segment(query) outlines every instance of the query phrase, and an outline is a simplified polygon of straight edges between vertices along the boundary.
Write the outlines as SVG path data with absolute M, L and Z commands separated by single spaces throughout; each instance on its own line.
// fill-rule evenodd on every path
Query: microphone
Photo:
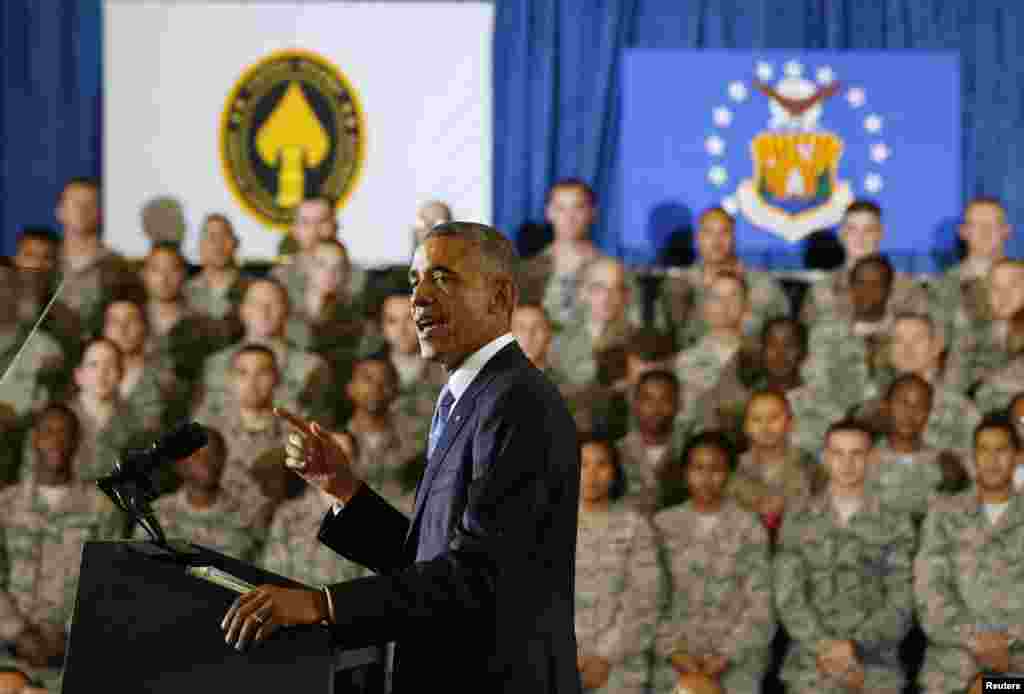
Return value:
M 175 462 L 190 456 L 208 443 L 208 437 L 204 426 L 194 421 L 185 421 L 159 438 L 147 448 L 126 450 L 114 466 L 113 476 L 120 479 L 129 478 L 146 478 L 159 466 L 168 462 Z

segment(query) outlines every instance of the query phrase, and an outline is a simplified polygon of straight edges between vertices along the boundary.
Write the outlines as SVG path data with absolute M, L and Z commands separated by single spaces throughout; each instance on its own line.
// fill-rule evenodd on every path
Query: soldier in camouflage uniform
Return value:
M 588 236 L 595 217 L 596 197 L 592 189 L 583 181 L 576 179 L 565 179 L 555 183 L 548 191 L 545 212 L 547 220 L 554 229 L 554 242 L 543 251 L 524 263 L 521 272 L 519 301 L 523 303 L 542 305 L 557 328 L 573 320 L 578 312 L 577 302 L 583 300 L 580 291 L 588 266 L 603 256 Z
M 745 282 L 738 274 L 722 273 L 713 279 L 706 293 L 702 310 L 709 332 L 691 347 L 679 353 L 674 366 L 677 376 L 685 385 L 687 400 L 687 410 L 694 410 L 697 403 L 718 381 L 723 369 L 737 354 L 743 344 L 743 320 L 749 308 L 749 293 Z
M 803 322 L 811 324 L 817 321 L 851 320 L 853 313 L 849 292 L 850 270 L 861 258 L 878 253 L 884 233 L 881 208 L 873 202 L 857 199 L 846 210 L 839 231 L 839 237 L 845 251 L 846 265 L 810 287 L 801 307 L 800 317 Z M 886 309 L 891 314 L 906 312 L 924 313 L 929 310 L 929 296 L 923 285 L 903 273 L 895 273 Z
M 644 515 L 650 515 L 658 509 L 661 479 L 666 466 L 676 465 L 685 444 L 685 434 L 689 431 L 676 425 L 680 408 L 680 384 L 672 372 L 655 370 L 644 373 L 637 383 L 632 404 L 633 427 L 616 445 L 621 458 L 627 481 L 625 502 L 634 510 Z
M 653 646 L 654 626 L 657 616 L 658 567 L 654 534 L 648 522 L 618 502 L 625 488 L 625 477 L 612 445 L 608 439 L 586 438 L 581 442 L 581 479 L 575 582 L 575 625 L 578 650 L 578 664 L 585 690 L 624 694 L 641 694 L 647 687 L 649 650 Z
M 338 555 L 320 543 L 317 538 L 321 524 L 326 513 L 330 512 L 334 499 L 310 485 L 301 497 L 281 504 L 274 516 L 263 552 L 261 564 L 264 569 L 313 587 L 325 584 L 333 584 L 361 577 L 367 574 L 366 569 Z
M 779 284 L 768 273 L 745 269 L 735 254 L 735 221 L 726 211 L 716 207 L 704 211 L 698 220 L 697 241 L 701 262 L 665 278 L 656 305 L 656 315 L 670 315 L 676 338 L 677 349 L 689 348 L 708 332 L 708 326 L 700 310 L 713 279 L 721 272 L 729 272 L 740 275 L 746 283 L 749 307 L 744 317 L 743 327 L 745 335 L 757 335 L 765 319 L 792 313 L 789 301 Z
M 810 452 L 795 448 L 788 439 L 793 426 L 793 418 L 788 401 L 781 392 L 764 390 L 755 392 L 748 402 L 744 417 L 744 434 L 750 448 L 740 458 L 738 467 L 731 477 L 726 492 L 733 499 L 743 508 L 758 515 L 767 529 L 776 531 L 786 510 L 808 499 L 824 486 L 826 476 Z
M 274 414 L 275 394 L 279 391 L 280 377 L 274 352 L 263 345 L 247 345 L 237 352 L 232 362 L 232 383 L 231 406 L 221 416 L 204 421 L 207 426 L 218 431 L 226 442 L 226 457 L 222 486 L 233 496 L 259 509 L 259 517 L 269 524 L 272 510 L 267 507 L 274 501 L 264 494 L 254 474 L 256 460 L 269 451 L 282 448 L 287 434 L 287 425 Z
M 763 325 L 756 354 L 751 354 L 751 348 L 741 348 L 733 359 L 723 367 L 717 383 L 701 399 L 698 411 L 699 427 L 723 430 L 735 441 L 740 441 L 743 435 L 744 415 L 751 394 L 758 390 L 773 390 L 785 393 L 793 416 L 790 438 L 792 445 L 799 449 L 812 452 L 820 450 L 825 433 L 830 425 L 843 417 L 843 410 L 831 404 L 827 398 L 821 396 L 803 379 L 802 370 L 808 354 L 808 328 L 792 317 L 778 317 L 767 320 Z
M 257 509 L 245 499 L 221 485 L 222 475 L 225 469 L 227 450 L 225 440 L 216 429 L 207 428 L 208 444 L 175 465 L 184 485 L 177 492 L 158 498 L 153 504 L 153 510 L 167 537 L 195 543 L 240 560 L 250 562 L 258 558 L 267 529 L 256 516 Z M 138 527 L 135 535 L 141 539 L 146 537 Z
M 325 197 L 312 197 L 304 200 L 296 208 L 292 232 L 292 237 L 298 246 L 297 251 L 286 262 L 279 265 L 272 270 L 271 274 L 286 290 L 292 306 L 297 307 L 302 304 L 313 253 L 320 241 L 337 239 L 339 227 L 335 215 L 335 201 Z M 354 302 L 359 300 L 366 288 L 368 275 L 365 269 L 352 265 L 343 299 L 346 302 Z
M 867 478 L 868 496 L 879 498 L 883 506 L 901 513 L 909 514 L 917 525 L 923 519 L 933 499 L 938 493 L 951 491 L 964 484 L 965 473 L 959 460 L 954 456 L 927 445 L 924 440 L 924 434 L 932 409 L 934 387 L 915 373 L 898 376 L 889 387 L 882 409 L 884 437 L 876 448 L 876 460 Z
M 975 401 L 980 411 L 985 414 L 1004 409 L 1017 394 L 1024 392 L 1024 351 L 1015 355 L 1012 361 L 1002 369 L 983 379 L 975 395 Z
M 977 311 L 984 305 L 973 298 L 994 263 L 1006 257 L 1005 247 L 1011 232 L 1003 206 L 993 198 L 982 197 L 971 200 L 965 209 L 963 221 L 959 228 L 959 236 L 966 243 L 967 255 L 960 263 L 947 270 L 944 275 L 931 285 L 932 302 L 936 318 L 942 321 L 947 345 L 957 344 L 964 336 L 962 331 L 973 321 L 982 317 Z M 958 326 L 953 319 L 962 312 L 966 315 Z
M 409 418 L 392 408 L 398 392 L 398 374 L 389 360 L 383 357 L 362 359 L 355 363 L 351 379 L 346 386 L 345 393 L 353 405 L 353 414 L 346 429 L 356 440 L 359 453 L 354 465 L 355 473 L 396 508 L 411 516 L 414 504 L 413 495 L 403 488 L 401 473 L 406 462 L 417 454 L 428 432 L 420 420 Z
M 772 606 L 772 574 L 768 538 L 756 517 L 724 496 L 730 465 L 731 447 L 721 434 L 699 434 L 687 448 L 686 474 L 691 500 L 655 514 L 653 521 L 659 542 L 662 571 L 660 605 L 651 684 L 651 692 L 672 692 L 678 672 L 698 671 L 717 679 L 725 692 L 758 692 L 768 666 L 775 623 Z
M 966 391 L 970 393 L 981 383 L 1009 364 L 1011 355 L 1011 327 L 1015 321 L 1024 320 L 1024 260 L 1002 260 L 994 264 L 985 282 L 986 301 L 973 320 L 963 308 L 957 314 L 957 339 L 951 351 L 952 368 L 958 373 Z
M 812 328 L 809 341 L 811 350 L 804 368 L 805 379 L 820 397 L 831 406 L 845 412 L 862 404 L 870 381 L 875 375 L 885 355 L 886 342 L 893 318 L 886 311 L 893 275 L 892 265 L 883 256 L 873 255 L 861 259 L 851 271 L 850 294 L 854 309 L 852 320 L 819 322 Z
M 4 383 L 0 383 L 0 402 L 8 405 L 21 417 L 38 409 L 56 395 L 53 390 L 59 388 L 65 366 L 65 356 L 61 346 L 43 330 L 32 333 L 33 324 L 19 321 L 17 294 L 18 283 L 15 274 L 7 268 L 0 267 L 0 377 L 5 377 Z
M 787 511 L 775 560 L 775 606 L 781 621 L 792 639 L 780 676 L 790 691 L 799 693 L 822 692 L 837 694 L 853 691 L 892 694 L 901 693 L 905 678 L 899 658 L 899 645 L 910 629 L 913 611 L 912 565 L 915 537 L 910 517 L 882 507 L 880 500 L 865 494 L 865 480 L 872 453 L 872 435 L 859 424 L 848 420 L 833 424 L 826 437 L 824 456 L 829 473 L 828 491 Z
M 56 686 L 63 660 L 67 629 L 71 622 L 82 547 L 86 541 L 117 539 L 122 516 L 95 486 L 72 481 L 71 464 L 80 435 L 77 420 L 72 412 L 62 405 L 51 405 L 40 414 L 30 436 L 35 467 L 31 481 L 24 481 L 0 491 L 0 505 L 4 510 L 0 523 L 0 643 L 13 651 L 13 664 L 52 688 Z
M 64 282 L 61 296 L 69 308 L 76 312 L 84 331 L 90 335 L 99 334 L 102 324 L 102 309 L 112 297 L 140 287 L 139 279 L 131 264 L 120 255 L 103 246 L 99 233 L 100 199 L 98 182 L 91 179 L 71 179 L 61 192 L 56 211 L 57 218 L 63 228 L 60 269 Z
M 965 691 L 979 671 L 997 673 L 1024 671 L 1024 594 L 1021 590 L 1024 572 L 1019 553 L 1024 543 L 1024 499 L 1013 490 L 1015 459 L 1021 450 L 1013 425 L 1004 418 L 988 418 L 979 425 L 974 440 L 977 488 L 936 502 L 923 523 L 919 550 L 914 567 L 916 604 L 921 622 L 929 641 L 919 681 L 923 692 L 934 694 Z
M 590 264 L 587 270 L 583 295 L 584 304 L 577 318 L 559 334 L 553 347 L 555 357 L 553 363 L 564 380 L 574 385 L 587 386 L 596 382 L 598 374 L 597 353 L 627 344 L 635 327 L 627 317 L 627 308 L 631 295 L 626 279 L 626 270 L 618 260 L 603 258 Z
M 241 341 L 214 354 L 207 359 L 203 368 L 202 400 L 195 415 L 199 419 L 213 419 L 222 415 L 230 405 L 230 384 L 228 379 L 234 357 L 243 345 L 260 344 L 270 347 L 275 355 L 280 375 L 280 382 L 277 397 L 281 406 L 330 425 L 333 414 L 330 369 L 323 357 L 299 349 L 288 341 L 285 330 L 290 307 L 284 289 L 274 280 L 260 279 L 252 282 L 240 309 L 245 334 Z
M 172 364 L 165 357 L 146 352 L 148 329 L 143 304 L 130 299 L 117 299 L 106 307 L 103 336 L 118 346 L 122 356 L 123 372 L 119 387 L 120 397 L 128 408 L 158 417 L 164 426 L 171 426 L 184 417 L 187 411 L 186 391 L 176 378 Z
M 199 245 L 201 272 L 186 282 L 184 289 L 184 297 L 187 305 L 215 319 L 223 319 L 236 315 L 248 285 L 248 279 L 240 274 L 236 260 L 238 238 L 230 221 L 224 214 L 214 213 L 206 216 L 203 222 Z
M 159 412 L 155 410 L 148 411 L 131 408 L 120 398 L 118 390 L 123 371 L 120 352 L 114 343 L 103 338 L 98 338 L 87 344 L 81 364 L 73 371 L 78 393 L 68 404 L 78 418 L 81 429 L 81 438 L 72 468 L 75 478 L 82 481 L 93 481 L 108 473 L 125 448 L 136 448 L 148 445 L 159 432 L 160 424 Z M 31 466 L 30 453 L 24 463 Z

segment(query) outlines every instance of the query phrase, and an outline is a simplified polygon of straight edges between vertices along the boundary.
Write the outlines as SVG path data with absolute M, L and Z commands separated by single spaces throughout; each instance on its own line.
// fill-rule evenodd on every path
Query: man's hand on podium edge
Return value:
M 287 588 L 271 585 L 261 585 L 238 597 L 226 614 L 221 624 L 228 645 L 241 652 L 251 643 L 258 643 L 265 640 L 280 627 L 322 623 L 329 618 L 329 609 L 323 591 Z
M 287 410 L 274 407 L 275 415 L 287 422 L 293 431 L 289 434 L 286 444 L 286 465 L 310 485 L 318 488 L 346 504 L 364 483 L 352 473 L 352 464 L 355 453 L 350 435 L 346 433 L 333 433 L 323 429 L 317 422 L 310 422 Z

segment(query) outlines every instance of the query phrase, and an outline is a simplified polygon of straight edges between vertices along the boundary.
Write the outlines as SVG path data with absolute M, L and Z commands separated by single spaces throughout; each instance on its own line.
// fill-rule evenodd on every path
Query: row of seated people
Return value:
M 1007 672 L 1024 665 L 1024 596 L 1020 591 L 1024 507 L 1014 478 L 1022 468 L 1020 418 L 990 415 L 973 432 L 973 481 L 938 459 L 923 441 L 932 386 L 913 373 L 897 379 L 886 394 L 884 436 L 863 422 L 846 418 L 829 426 L 820 462 L 801 454 L 789 440 L 794 418 L 784 393 L 767 389 L 754 392 L 742 418 L 748 449 L 739 457 L 731 434 L 712 430 L 693 435 L 651 475 L 651 458 L 637 456 L 629 441 L 582 435 L 576 622 L 581 676 L 590 690 L 614 692 L 671 691 L 680 674 L 737 692 L 758 691 L 768 669 L 777 624 L 791 640 L 780 676 L 788 691 L 901 691 L 907 673 L 898 651 L 916 615 L 929 640 L 919 682 L 923 692 L 961 691 L 981 672 Z M 57 689 L 83 542 L 127 536 L 126 518 L 93 486 L 73 476 L 74 460 L 84 432 L 74 408 L 52 403 L 39 414 L 29 438 L 33 454 L 31 475 L 0 492 L 0 626 L 6 661 Z M 317 530 L 332 501 L 287 471 L 278 447 L 250 464 L 233 457 L 223 432 L 208 427 L 209 444 L 176 465 L 181 488 L 156 500 L 155 513 L 169 536 L 188 539 L 311 585 L 352 579 L 366 572 L 318 544 Z M 637 434 L 649 441 L 671 435 L 678 382 L 670 371 L 643 373 L 635 391 Z M 381 416 L 398 378 L 386 359 L 361 359 L 348 389 L 358 418 Z M 396 484 L 384 461 L 363 458 L 355 434 L 336 434 L 371 484 L 400 508 L 407 503 L 416 473 Z M 274 373 L 272 352 L 254 345 L 240 352 L 239 361 L 262 361 Z M 272 513 L 255 501 L 255 488 L 276 502 Z

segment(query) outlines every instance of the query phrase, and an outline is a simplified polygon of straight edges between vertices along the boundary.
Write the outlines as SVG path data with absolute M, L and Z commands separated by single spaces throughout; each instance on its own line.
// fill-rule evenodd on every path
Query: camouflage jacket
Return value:
M 758 505 L 765 497 L 779 495 L 786 499 L 788 511 L 809 499 L 822 488 L 827 480 L 827 474 L 811 454 L 792 446 L 781 467 L 770 475 L 764 467 L 756 462 L 750 450 L 741 456 L 737 468 L 730 476 L 725 492 L 742 507 L 752 513 L 758 513 Z
M 69 486 L 65 496 L 51 507 L 34 483 L 22 482 L 0 491 L 0 505 L 4 510 L 0 523 L 0 639 L 15 640 L 26 627 L 44 623 L 65 629 L 71 621 L 83 545 L 86 541 L 118 539 L 122 522 L 121 514 L 94 485 L 76 484 Z
M 819 321 L 852 321 L 853 311 L 849 295 L 849 268 L 832 272 L 830 276 L 814 283 L 810 288 L 801 306 L 800 315 L 801 321 L 809 325 Z M 909 276 L 902 273 L 895 273 L 886 312 L 894 316 L 900 313 L 914 313 L 927 314 L 930 309 L 930 297 L 924 286 Z
M 239 273 L 231 283 L 222 290 L 216 290 L 210 286 L 201 272 L 186 282 L 184 290 L 184 295 L 186 302 L 197 310 L 216 319 L 221 319 L 237 315 L 239 307 L 251 281 L 243 275 Z
M 1016 395 L 1024 392 L 1024 355 L 1019 355 L 1007 365 L 983 378 L 980 385 L 975 394 L 975 401 L 980 412 L 984 414 L 1005 409 Z
M 18 415 L 25 415 L 38 410 L 52 399 L 60 396 L 59 390 L 64 379 L 62 374 L 66 368 L 65 354 L 59 343 L 44 331 L 31 332 L 32 325 L 26 324 L 13 332 L 0 336 L 0 375 L 7 377 L 0 387 L 0 403 L 9 404 Z
M 158 498 L 153 504 L 154 512 L 168 539 L 179 539 L 206 547 L 243 561 L 253 561 L 258 558 L 265 535 L 265 529 L 260 529 L 253 506 L 227 489 L 220 490 L 212 506 L 205 508 L 196 508 L 189 502 L 186 489 L 182 488 L 175 493 Z M 135 535 L 140 538 L 148 537 L 137 527 Z
M 866 486 L 868 496 L 879 498 L 883 507 L 899 513 L 909 514 L 912 518 L 919 519 L 925 515 L 944 480 L 943 471 L 938 460 L 939 450 L 926 445 L 914 453 L 902 454 L 893 450 L 885 440 L 875 446 L 877 459 L 869 471 Z
M 141 295 L 142 285 L 138 274 L 132 264 L 119 254 L 103 246 L 96 258 L 84 268 L 73 270 L 66 263 L 62 269 L 64 285 L 61 291 L 61 297 L 65 304 L 78 315 L 83 330 L 89 335 L 98 335 L 102 333 L 104 307 L 114 296 L 127 295 Z
M 657 510 L 660 499 L 662 473 L 666 466 L 680 464 L 679 458 L 685 444 L 685 436 L 675 435 L 662 447 L 652 449 L 644 443 L 639 433 L 634 430 L 618 441 L 617 446 L 627 482 L 625 502 L 631 508 L 644 515 L 651 515 Z
M 676 650 L 694 656 L 718 654 L 734 661 L 749 660 L 752 651 L 756 659 L 767 661 L 775 627 L 772 603 L 772 574 L 769 544 L 766 533 L 756 517 L 728 500 L 716 514 L 716 522 L 705 535 L 700 530 L 700 514 L 693 510 L 690 502 L 660 512 L 652 518 L 659 542 L 662 572 L 655 654 L 656 665 L 662 665 Z

